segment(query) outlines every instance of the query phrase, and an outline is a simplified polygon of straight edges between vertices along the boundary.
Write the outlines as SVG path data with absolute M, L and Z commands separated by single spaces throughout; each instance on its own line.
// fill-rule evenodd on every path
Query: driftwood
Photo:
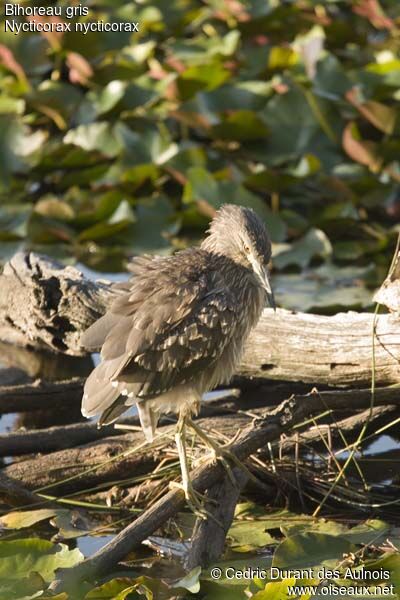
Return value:
M 31 384 L 26 384 L 10 386 L 0 386 L 0 413 L 10 413 L 49 409 L 56 409 L 67 406 L 73 407 L 80 406 L 82 398 L 83 382 L 84 380 L 80 378 L 74 378 L 67 381 L 51 382 L 44 381 L 39 379 Z
M 208 565 L 216 561 L 222 554 L 224 549 L 226 536 L 234 517 L 235 508 L 242 490 L 247 482 L 248 478 L 246 474 L 240 468 L 234 467 L 231 472 L 235 486 L 226 473 L 221 482 L 216 484 L 206 491 L 206 496 L 209 501 L 205 503 L 205 508 L 214 517 L 205 519 L 201 518 L 197 518 L 191 539 L 191 545 L 188 553 L 185 559 L 185 568 L 189 571 L 199 565 Z
M 53 591 L 60 591 L 72 585 L 77 585 L 81 579 L 94 576 L 98 574 L 104 575 L 145 539 L 151 535 L 169 519 L 182 509 L 185 503 L 184 495 L 182 489 L 173 489 L 155 503 L 96 553 L 71 569 L 63 569 L 58 574 L 58 578 L 51 586 Z M 320 411 L 320 398 L 315 394 L 310 396 L 307 402 L 301 402 L 294 397 L 285 401 L 275 409 L 267 412 L 263 417 L 256 419 L 243 430 L 238 440 L 229 446 L 229 450 L 241 461 L 269 443 L 276 442 L 285 434 L 292 430 L 294 426 L 299 425 L 307 419 L 311 414 Z M 225 475 L 224 469 L 220 464 L 214 462 L 209 462 L 198 468 L 190 475 L 195 490 L 202 493 L 222 481 Z
M 331 437 L 341 433 L 351 433 L 369 419 L 389 418 L 398 409 L 400 396 L 396 388 L 380 387 L 400 383 L 400 318 L 398 313 L 381 315 L 345 313 L 329 317 L 296 313 L 280 309 L 275 313 L 267 309 L 249 339 L 237 375 L 249 381 L 253 379 L 311 383 L 320 386 L 351 386 L 366 389 L 314 391 L 308 394 L 296 394 L 262 417 L 257 406 L 248 413 L 200 419 L 201 427 L 213 429 L 229 438 L 238 430 L 243 431 L 238 440 L 230 445 L 230 450 L 242 461 L 269 443 L 286 451 L 300 443 L 314 444 L 321 440 L 321 432 L 327 423 L 305 432 L 301 431 L 303 421 L 328 409 L 341 411 L 331 429 Z M 18 254 L 7 264 L 0 278 L 0 340 L 28 348 L 46 350 L 60 355 L 83 356 L 84 352 L 79 343 L 81 333 L 105 311 L 116 292 L 109 284 L 89 282 L 75 268 L 66 268 L 32 254 Z M 79 443 L 83 431 L 92 439 L 90 443 L 17 462 L 2 469 L 3 476 L 22 482 L 28 493 L 70 493 L 89 488 L 96 488 L 150 472 L 159 462 L 161 455 L 177 461 L 173 450 L 164 444 L 144 445 L 142 433 L 131 433 L 98 439 L 91 424 L 71 431 L 71 443 Z M 185 501 L 182 491 L 175 489 L 167 493 L 97 553 L 73 569 L 63 571 L 52 587 L 58 591 L 69 582 L 106 572 L 183 507 Z M 222 548 L 226 530 L 230 525 L 239 490 L 229 489 L 233 504 L 224 515 L 218 505 L 214 512 L 218 520 L 224 520 L 223 526 L 218 532 L 210 521 L 198 523 L 194 536 L 194 542 L 187 564 L 191 566 L 215 558 Z M 212 498 L 227 494 L 229 483 L 220 463 L 208 462 L 191 473 L 194 488 Z M 26 442 L 25 451 L 39 440 L 20 435 L 20 447 Z M 48 449 L 54 449 L 55 432 L 40 432 L 47 437 Z M 370 387 L 372 367 L 374 369 L 376 388 L 372 407 Z M 3 402 L 15 400 L 14 390 L 4 390 Z M 215 556 L 206 551 L 211 535 L 215 541 Z M 234 467 L 239 486 L 245 483 L 246 477 Z M 75 393 L 80 399 L 82 380 L 75 382 Z M 58 386 L 59 397 L 75 397 Z M 23 406 L 24 395 L 20 389 L 19 401 Z M 292 434 L 295 426 L 299 428 L 298 433 Z M 364 411 L 354 415 L 355 409 Z M 160 429 L 168 433 L 168 427 Z
M 310 382 L 318 384 L 362 386 L 369 384 L 371 377 L 372 334 L 375 315 L 368 313 L 340 313 L 332 317 L 297 313 L 281 309 L 275 313 L 270 309 L 265 309 L 261 320 L 250 336 L 237 374 L 246 377 Z M 13 342 L 25 346 L 50 350 L 78 356 L 84 352 L 79 343 L 81 333 L 97 318 L 102 314 L 114 295 L 108 284 L 88 281 L 73 267 L 63 268 L 58 264 L 31 253 L 19 253 L 5 267 L 0 279 L 0 340 Z M 375 379 L 378 386 L 400 382 L 400 317 L 396 314 L 385 314 L 377 316 L 375 324 Z
M 145 444 L 143 433 L 139 431 L 99 440 L 89 444 L 33 457 L 25 460 L 13 463 L 3 468 L 2 472 L 9 477 L 19 481 L 29 490 L 52 489 L 51 493 L 64 494 L 86 489 L 105 483 L 118 481 L 130 477 L 151 472 L 157 464 L 165 442 L 149 445 Z M 224 431 L 228 437 L 233 437 L 237 430 L 246 426 L 251 418 L 240 415 L 232 415 L 228 420 L 218 416 L 212 419 L 199 420 L 199 425 L 207 428 L 219 430 L 225 422 Z M 172 440 L 174 425 L 160 428 L 161 433 L 170 432 Z M 173 444 L 172 457 L 176 457 L 176 452 Z M 133 451 L 137 446 L 141 446 L 137 451 Z
M 143 435 L 139 432 L 109 438 L 105 438 L 96 442 L 70 449 L 63 450 L 13 463 L 3 468 L 2 472 L 7 476 L 21 482 L 27 489 L 36 491 L 49 490 L 49 493 L 65 494 L 92 487 L 107 482 L 112 482 L 127 478 L 129 474 L 136 475 L 150 472 L 156 466 L 158 451 L 147 448 L 145 453 L 141 452 L 129 453 L 130 450 L 143 443 Z M 119 456 L 125 452 L 126 456 Z
M 48 489 L 57 494 L 75 493 L 98 486 L 150 472 L 164 455 L 176 457 L 174 445 L 166 448 L 165 442 L 153 445 L 145 445 L 142 431 L 121 434 L 117 429 L 112 431 L 112 437 L 108 437 L 76 447 L 68 447 L 69 442 L 68 431 L 80 433 L 77 425 L 63 427 L 57 427 L 42 431 L 21 433 L 20 446 L 33 451 L 41 439 L 53 444 L 55 439 L 59 438 L 59 445 L 65 445 L 65 449 L 43 455 L 39 454 L 25 460 L 13 463 L 3 468 L 2 472 L 8 476 L 19 481 L 29 490 Z M 300 442 L 314 444 L 319 442 L 329 423 L 330 433 L 333 440 L 340 435 L 340 431 L 347 432 L 354 431 L 366 421 L 369 414 L 370 393 L 360 393 L 353 406 L 351 416 L 337 417 L 335 422 L 329 415 L 322 424 L 318 419 L 316 428 L 310 428 L 300 434 L 293 434 L 279 441 L 282 450 L 287 451 Z M 234 413 L 198 419 L 198 424 L 212 435 L 220 436 L 221 441 L 232 438 L 236 432 L 247 427 L 255 415 L 260 415 L 266 410 L 252 407 L 249 415 L 238 413 Z M 293 401 L 305 407 L 310 406 L 310 417 L 313 413 L 312 406 L 317 405 L 319 414 L 328 408 L 347 409 L 349 401 L 348 392 L 322 392 L 318 394 L 298 395 L 292 397 Z M 399 409 L 400 397 L 397 393 L 394 400 L 393 390 L 378 390 L 375 400 L 375 406 L 371 413 L 372 421 L 379 418 L 390 415 Z M 159 428 L 160 434 L 173 433 L 173 426 L 165 425 Z M 18 448 L 18 435 L 14 434 L 12 440 L 16 452 Z M 203 414 L 212 413 L 214 407 L 203 407 Z M 95 428 L 91 424 L 90 435 L 95 435 Z M 132 425 L 138 422 L 133 418 L 128 420 Z M 391 391 L 393 400 L 385 393 L 379 393 Z M 136 446 L 141 446 L 138 451 L 131 453 Z M 365 409 L 358 414 L 353 412 L 361 408 Z M 4 435 L 4 446 L 7 441 Z M 127 456 L 119 456 L 125 452 Z
M 169 519 L 182 509 L 185 503 L 185 497 L 182 489 L 172 489 L 143 513 L 95 554 L 78 565 L 70 569 L 62 569 L 57 572 L 58 579 L 51 584 L 51 590 L 57 592 L 79 585 L 80 580 L 109 572 L 113 567 L 144 540 L 151 535 Z M 244 430 L 240 438 L 230 449 L 242 461 L 258 449 L 267 443 L 276 440 L 297 423 L 301 422 L 308 413 L 302 407 L 298 407 L 294 400 L 283 402 L 276 411 L 271 411 L 266 418 L 254 422 Z M 203 492 L 222 480 L 225 474 L 224 469 L 219 463 L 208 462 L 191 474 L 191 478 L 195 491 Z
M 91 282 L 83 277 L 79 271 L 71 267 L 65 267 L 51 260 L 32 253 L 18 253 L 5 265 L 0 280 L 0 340 L 18 345 L 75 355 L 79 355 L 79 340 L 82 330 L 86 329 L 93 321 L 103 314 L 111 293 L 108 286 Z
M 38 505 L 43 506 L 44 503 L 47 506 L 59 506 L 56 504 L 45 500 L 35 493 L 29 491 L 19 482 L 6 476 L 2 471 L 0 474 L 0 502 L 6 505 L 16 507 L 21 506 L 26 507 L 30 506 L 37 507 Z

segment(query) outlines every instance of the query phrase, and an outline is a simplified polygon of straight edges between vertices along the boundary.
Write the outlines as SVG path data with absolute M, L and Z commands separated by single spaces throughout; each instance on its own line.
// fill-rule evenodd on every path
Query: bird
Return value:
M 135 256 L 130 266 L 132 276 L 129 281 L 117 284 L 118 293 L 105 314 L 91 325 L 81 336 L 81 345 L 89 351 L 95 351 L 101 347 L 101 361 L 86 379 L 82 402 L 82 414 L 87 418 L 99 415 L 99 426 L 112 423 L 131 406 L 136 404 L 141 425 L 147 442 L 153 441 L 160 414 L 176 413 L 178 417 L 175 438 L 181 467 L 182 483 L 187 500 L 192 494 L 186 453 L 185 432 L 187 425 L 193 425 L 192 416 L 198 413 L 203 394 L 230 380 L 237 367 L 250 331 L 257 323 L 267 302 L 275 311 L 275 302 L 269 279 L 269 264 L 271 257 L 271 240 L 263 221 L 252 208 L 225 203 L 216 213 L 201 244 L 177 252 L 170 256 Z

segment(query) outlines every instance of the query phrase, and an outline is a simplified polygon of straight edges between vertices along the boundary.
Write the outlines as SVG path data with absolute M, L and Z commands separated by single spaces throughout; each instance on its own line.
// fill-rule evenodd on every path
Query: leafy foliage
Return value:
M 395 0 L 332 0 L 326 3 L 243 0 L 170 0 L 147 0 L 139 3 L 101 0 L 91 7 L 89 15 L 63 19 L 69 22 L 139 22 L 139 33 L 90 32 L 86 35 L 73 31 L 60 34 L 0 32 L 0 199 L 2 206 L 0 216 L 1 257 L 6 260 L 21 244 L 65 258 L 73 256 L 99 270 L 120 270 L 123 258 L 142 251 L 168 252 L 200 237 L 213 210 L 226 201 L 253 206 L 266 219 L 276 246 L 275 270 L 303 272 L 319 263 L 340 266 L 374 267 L 368 279 L 353 277 L 350 287 L 355 291 L 330 301 L 329 294 L 318 294 L 318 302 L 308 308 L 371 305 L 371 292 L 362 288 L 378 284 L 388 263 L 400 213 L 399 122 L 397 106 L 399 98 L 399 3 Z M 64 0 L 53 4 L 66 8 Z

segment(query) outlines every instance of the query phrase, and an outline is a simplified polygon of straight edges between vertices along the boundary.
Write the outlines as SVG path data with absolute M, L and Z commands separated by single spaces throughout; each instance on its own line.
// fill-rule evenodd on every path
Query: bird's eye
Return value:
M 246 243 L 244 246 L 244 250 L 248 255 L 250 252 L 250 248 Z

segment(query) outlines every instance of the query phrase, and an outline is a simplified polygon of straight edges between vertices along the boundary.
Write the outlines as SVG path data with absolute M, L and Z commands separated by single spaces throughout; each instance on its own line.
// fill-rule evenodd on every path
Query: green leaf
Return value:
M 299 585 L 310 586 L 317 583 L 316 580 L 308 580 L 304 579 L 300 581 L 293 578 L 286 578 L 281 581 L 273 581 L 267 583 L 264 589 L 251 596 L 252 600 L 290 600 L 293 596 L 293 592 L 290 594 L 289 588 L 295 585 Z M 299 600 L 307 600 L 312 597 L 312 593 L 307 593 L 295 597 Z
M 379 519 L 370 519 L 353 527 L 349 531 L 343 532 L 342 537 L 355 544 L 363 544 L 367 545 L 372 544 L 377 544 L 383 541 L 383 538 L 387 538 L 390 530 L 390 525 Z
M 213 63 L 198 65 L 190 67 L 183 72 L 177 79 L 177 85 L 181 98 L 184 100 L 188 99 L 200 90 L 213 90 L 221 85 L 230 78 L 230 72 L 223 67 L 219 62 L 213 62 Z
M 193 569 L 186 575 L 173 584 L 172 588 L 182 588 L 187 590 L 193 594 L 197 594 L 200 590 L 200 586 L 199 577 L 201 573 L 201 567 L 199 566 Z
M 188 181 L 184 189 L 184 200 L 188 202 L 194 200 L 201 201 L 205 201 L 215 209 L 219 208 L 226 203 L 241 205 L 252 208 L 265 220 L 269 232 L 273 241 L 282 241 L 286 236 L 286 228 L 285 224 L 278 214 L 272 212 L 265 202 L 242 186 L 232 181 L 227 181 L 217 182 L 211 174 L 201 167 L 194 167 L 189 169 L 187 173 Z
M 12 113 L 19 114 L 23 114 L 25 109 L 25 101 L 22 99 L 14 98 L 3 95 L 0 95 L 0 114 L 8 114 Z
M 321 123 L 329 123 L 330 131 L 341 127 L 341 124 L 326 101 L 321 99 L 317 103 L 310 93 L 304 93 L 298 89 L 293 88 L 283 95 L 277 95 L 272 98 L 260 114 L 268 126 L 270 133 L 267 144 L 265 148 L 255 146 L 249 151 L 255 158 L 270 165 L 279 164 L 286 161 L 299 159 L 305 154 L 314 154 L 327 169 L 340 160 L 340 156 L 338 152 L 338 145 L 326 135 Z
M 273 557 L 272 566 L 280 568 L 305 568 L 320 565 L 331 567 L 340 562 L 343 558 L 343 554 L 347 554 L 352 551 L 353 547 L 349 541 L 341 537 L 318 533 L 307 532 L 307 533 L 295 535 L 284 540 L 276 549 Z
M 107 582 L 90 590 L 85 596 L 85 600 L 115 600 L 115 598 L 124 598 L 124 596 L 118 596 L 121 594 L 125 594 L 125 598 L 135 588 L 135 579 L 118 577 L 119 578 L 114 578 Z
M 67 222 L 72 220 L 75 216 L 75 212 L 70 204 L 54 196 L 49 195 L 43 197 L 35 204 L 34 211 L 39 214 L 54 219 Z
M 332 252 L 332 246 L 325 233 L 321 230 L 313 228 L 303 237 L 291 245 L 290 249 L 285 250 L 273 257 L 273 261 L 276 268 L 283 269 L 290 265 L 295 265 L 303 268 L 308 266 L 313 257 L 318 257 L 327 258 L 331 256 Z
M 132 226 L 132 234 L 130 238 L 129 246 L 133 252 L 138 254 L 145 253 L 167 253 L 171 252 L 172 248 L 167 236 L 176 232 L 178 222 L 174 217 L 174 213 L 168 200 L 164 196 L 159 196 L 143 202 L 137 206 L 136 213 L 137 222 Z
M 88 99 L 92 100 L 98 115 L 101 115 L 109 111 L 116 106 L 117 103 L 124 97 L 127 86 L 127 83 L 119 80 L 113 80 L 104 87 L 99 94 L 88 95 Z
M 391 575 L 390 580 L 394 585 L 397 594 L 400 593 L 400 552 L 395 552 L 393 553 L 389 553 L 378 559 L 373 561 L 369 561 L 365 566 L 365 568 L 372 571 L 381 569 L 385 570 L 389 570 Z
M 337 100 L 343 97 L 346 92 L 352 85 L 351 79 L 349 78 L 340 62 L 336 56 L 332 54 L 327 53 L 317 62 L 316 73 L 313 82 L 314 90 L 319 96 L 331 99 Z
M 330 534 L 328 535 L 339 536 L 355 544 L 366 544 L 377 543 L 381 540 L 383 536 L 387 537 L 390 527 L 387 523 L 376 519 L 371 519 L 350 528 L 338 522 L 326 520 L 321 518 L 316 521 L 312 520 L 309 522 L 284 525 L 281 529 L 285 536 L 290 537 L 297 534 L 308 532 Z
M 24 238 L 27 235 L 29 218 L 32 212 L 32 208 L 30 204 L 16 205 L 11 205 L 7 204 L 0 208 L 0 241 L 13 241 Z
M 371 272 L 371 268 L 349 267 L 340 268 L 327 264 L 300 274 L 285 274 L 272 277 L 272 285 L 278 304 L 290 310 L 294 310 L 331 313 L 347 307 L 359 308 L 372 306 L 372 293 L 364 286 L 360 284 L 360 279 L 365 278 L 367 273 Z
M 212 582 L 213 581 L 202 581 L 201 586 L 201 591 L 204 596 L 202 596 L 202 600 L 245 600 L 246 596 L 244 591 L 247 589 L 247 585 L 242 584 L 236 585 L 230 585 Z
M 28 102 L 32 104 L 35 109 L 50 118 L 56 124 L 59 129 L 66 129 L 71 115 L 73 114 L 82 98 L 82 94 L 77 87 L 66 83 L 48 80 L 44 80 L 28 97 Z
M 214 207 L 219 207 L 221 203 L 218 184 L 211 174 L 205 169 L 201 167 L 193 167 L 187 170 L 188 183 L 185 185 L 184 196 L 184 200 L 204 200 L 209 203 Z
M 10 512 L 2 516 L 0 520 L 2 525 L 11 529 L 20 529 L 29 527 L 41 521 L 50 519 L 58 514 L 68 512 L 61 509 L 36 509 L 38 510 L 20 511 Z
M 231 111 L 236 110 L 257 111 L 263 108 L 272 92 L 272 87 L 269 82 L 259 81 L 246 81 L 222 85 L 210 92 L 202 92 L 199 96 L 201 102 L 209 112 L 224 112 L 228 106 Z
M 262 139 L 268 135 L 268 129 L 261 119 L 252 112 L 243 110 L 244 111 L 237 111 L 231 114 L 223 121 L 219 124 L 213 126 L 211 130 L 213 136 L 217 138 L 244 141 Z
M 123 147 L 110 124 L 104 121 L 85 125 L 81 125 L 74 129 L 70 129 L 64 137 L 64 143 L 78 146 L 87 151 L 97 151 L 107 156 L 115 156 L 119 154 Z
M 0 541 L 0 581 L 17 580 L 27 577 L 33 572 L 39 573 L 44 580 L 49 582 L 53 579 L 55 570 L 59 568 L 64 568 L 71 567 L 80 562 L 84 557 L 78 549 L 73 550 L 69 550 L 67 546 L 62 544 L 54 544 L 45 540 L 34 538 L 32 539 L 27 539 L 7 541 Z
M 288 47 L 281 47 L 275 46 L 270 49 L 268 57 L 268 68 L 272 70 L 277 69 L 284 69 L 292 67 L 298 63 L 299 57 L 297 53 L 292 48 Z
M 251 520 L 247 521 L 235 521 L 232 525 L 227 534 L 231 540 L 231 546 L 239 551 L 248 551 L 248 550 L 276 543 L 276 541 L 265 529 L 265 525 L 270 525 L 270 521 L 256 520 Z
M 47 133 L 40 129 L 33 132 L 29 127 L 25 125 L 17 118 L 10 118 L 10 116 L 0 115 L 0 189 L 7 189 L 10 183 L 13 174 L 18 172 L 21 174 L 27 171 L 30 166 L 34 166 L 37 161 L 37 153 L 42 147 L 47 137 Z

